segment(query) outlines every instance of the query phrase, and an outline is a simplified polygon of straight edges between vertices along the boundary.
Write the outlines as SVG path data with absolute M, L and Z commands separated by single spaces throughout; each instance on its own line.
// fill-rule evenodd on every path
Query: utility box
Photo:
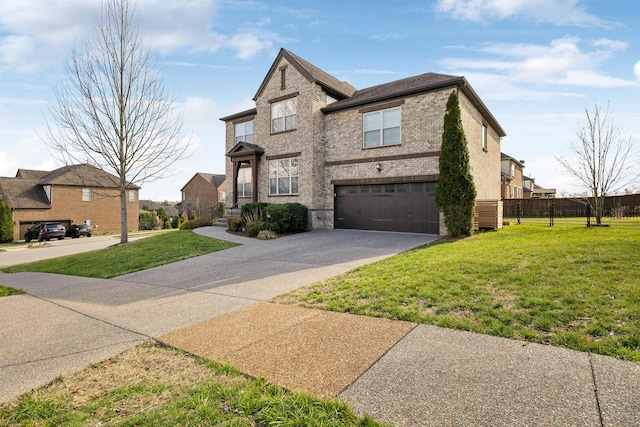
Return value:
M 474 218 L 474 229 L 493 229 L 495 230 L 503 228 L 503 204 L 502 200 L 476 200 Z

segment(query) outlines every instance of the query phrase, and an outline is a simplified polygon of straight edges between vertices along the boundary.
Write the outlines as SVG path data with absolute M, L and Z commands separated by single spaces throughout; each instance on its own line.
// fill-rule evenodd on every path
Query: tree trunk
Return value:
M 128 243 L 128 231 L 127 208 L 127 191 L 125 187 L 120 189 L 121 213 L 121 236 L 120 243 Z

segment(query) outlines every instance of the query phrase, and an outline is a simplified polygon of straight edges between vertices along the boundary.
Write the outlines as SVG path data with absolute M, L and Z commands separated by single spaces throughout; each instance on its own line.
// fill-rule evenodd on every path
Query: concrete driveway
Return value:
M 109 358 L 150 338 L 154 338 L 258 303 L 295 289 L 433 241 L 439 237 L 432 235 L 374 232 L 350 230 L 322 230 L 293 235 L 269 241 L 262 241 L 230 235 L 223 228 L 207 227 L 196 230 L 199 234 L 237 242 L 242 245 L 227 250 L 107 280 L 37 273 L 0 274 L 0 284 L 25 290 L 29 294 L 0 299 L 0 401 L 5 401 L 22 393 L 45 384 L 60 375 L 65 375 L 83 368 L 88 364 Z

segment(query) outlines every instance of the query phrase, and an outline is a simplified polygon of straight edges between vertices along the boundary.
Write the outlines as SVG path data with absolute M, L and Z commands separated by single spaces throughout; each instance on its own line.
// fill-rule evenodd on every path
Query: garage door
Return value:
M 411 183 L 352 185 L 336 186 L 334 203 L 335 217 L 335 228 L 359 229 L 385 231 L 410 232 L 438 234 L 439 230 L 439 215 L 435 205 L 435 194 L 436 182 L 417 182 Z

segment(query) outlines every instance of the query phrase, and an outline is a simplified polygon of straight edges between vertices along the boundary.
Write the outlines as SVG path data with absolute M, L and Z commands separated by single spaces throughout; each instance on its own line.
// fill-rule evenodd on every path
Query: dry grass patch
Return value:
M 248 378 L 229 365 L 223 365 L 152 343 L 147 343 L 72 375 L 54 380 L 50 385 L 26 394 L 0 406 L 0 426 L 104 426 L 127 425 L 135 426 L 184 425 L 212 426 L 217 425 L 250 426 L 311 426 L 333 425 L 371 427 L 381 425 L 367 417 L 359 418 L 342 402 L 323 400 L 301 393 L 293 393 L 271 384 L 264 380 Z

